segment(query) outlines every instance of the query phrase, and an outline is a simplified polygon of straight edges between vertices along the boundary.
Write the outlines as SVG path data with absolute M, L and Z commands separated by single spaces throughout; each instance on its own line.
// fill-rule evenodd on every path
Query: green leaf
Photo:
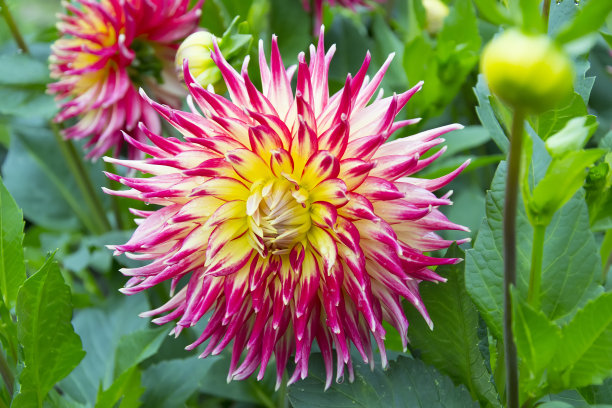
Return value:
M 24 235 L 23 231 L 24 225 L 22 212 L 13 199 L 0 178 L 0 291 L 2 295 L 2 300 L 8 309 L 12 309 L 15 305 L 19 288 L 26 279 L 25 265 L 24 260 L 24 254 L 22 246 Z
M 23 347 L 24 360 L 25 366 L 19 377 L 21 388 L 12 405 L 16 407 L 28 407 L 41 406 L 46 395 L 57 382 L 68 375 L 85 356 L 79 336 L 75 333 L 71 323 L 72 310 L 70 288 L 65 284 L 57 264 L 50 258 L 38 272 L 26 280 L 19 292 L 16 309 L 19 340 Z
M 481 126 L 468 126 L 462 129 L 448 133 L 444 137 L 446 140 L 444 144 L 447 149 L 444 155 L 449 156 L 480 146 L 488 142 L 491 138 L 489 131 Z
M 47 64 L 34 58 L 30 55 L 26 54 L 5 54 L 0 56 L 0 85 L 17 85 L 26 86 L 39 84 L 44 85 L 50 82 L 49 71 Z
M 539 181 L 533 191 L 528 206 L 529 217 L 534 222 L 540 225 L 547 225 L 553 215 L 560 208 L 581 188 L 588 173 L 587 167 L 591 165 L 604 154 L 604 150 L 600 149 L 590 149 L 588 150 L 572 151 L 561 157 L 553 159 L 543 179 Z
M 232 381 L 228 384 L 226 380 L 230 365 L 230 354 L 226 352 L 218 356 L 211 356 L 215 357 L 209 361 L 210 356 L 203 360 L 198 359 L 203 375 L 200 382 L 200 392 L 214 396 L 250 403 L 257 403 L 258 401 L 253 383 L 261 384 L 252 378 L 242 381 Z M 267 375 L 264 380 L 268 379 L 270 374 L 266 373 Z
M 324 392 L 325 374 L 321 356 L 317 354 L 310 357 L 309 376 L 288 388 L 289 399 L 294 408 L 320 408 L 327 407 L 346 408 L 350 407 L 381 408 L 407 407 L 414 408 L 443 408 L 478 407 L 477 403 L 472 400 L 464 386 L 455 387 L 452 381 L 421 361 L 399 356 L 398 361 L 391 361 L 389 370 L 383 371 L 378 367 L 373 371 L 366 365 L 360 362 L 354 362 L 355 378 L 353 382 L 345 381 L 339 384 L 335 383 L 328 390 Z
M 180 406 L 204 384 L 209 378 L 222 377 L 223 371 L 217 371 L 212 368 L 220 357 L 210 356 L 202 360 L 194 356 L 186 359 L 167 360 L 150 366 L 143 372 L 142 383 L 146 390 L 143 396 L 143 405 L 149 408 L 162 408 L 170 406 Z M 240 393 L 235 391 L 228 396 L 235 400 Z M 233 382 L 232 385 L 245 385 L 245 382 Z M 227 384 L 221 384 L 222 387 L 231 387 Z M 257 402 L 253 398 L 247 402 Z
M 377 67 L 381 67 L 391 53 L 396 53 L 395 57 L 393 61 L 389 66 L 381 84 L 382 89 L 406 89 L 410 86 L 403 68 L 401 64 L 403 60 L 404 42 L 396 36 L 392 29 L 385 23 L 383 16 L 379 14 L 373 15 L 372 34 L 372 42 L 369 48 L 372 56 L 371 66 Z
M 539 137 L 544 140 L 545 140 L 554 134 L 562 130 L 571 119 L 581 116 L 587 116 L 587 110 L 586 105 L 582 97 L 577 93 L 574 94 L 565 106 L 556 109 L 552 109 L 530 119 L 530 121 Z
M 585 116 L 583 117 L 576 117 L 572 119 L 566 124 L 562 130 L 556 133 L 546 140 L 545 144 L 548 151 L 553 157 L 560 156 L 575 150 L 578 150 L 584 147 L 588 139 L 595 131 L 597 127 L 597 122 L 594 116 Z
M 443 283 L 422 282 L 418 287 L 424 303 L 435 326 L 432 332 L 414 307 L 408 307 L 406 312 L 410 325 L 408 333 L 412 346 L 421 351 L 420 356 L 425 362 L 434 366 L 443 373 L 451 377 L 455 383 L 466 385 L 473 398 L 499 407 L 495 389 L 491 382 L 484 360 L 478 346 L 479 339 L 477 334 L 478 322 L 478 312 L 465 290 L 464 273 L 464 263 L 453 265 L 445 265 L 437 268 L 436 273 L 449 280 Z M 445 257 L 456 258 L 463 258 L 463 251 L 454 244 L 447 252 Z
M 479 13 L 487 20 L 492 23 L 496 25 L 509 24 L 513 23 L 508 11 L 501 3 L 496 0 L 474 0 Z
M 516 23 L 520 26 L 523 31 L 538 33 L 543 32 L 544 28 L 538 2 L 531 0 L 509 0 L 509 7 Z
M 28 123 L 21 121 L 15 121 L 12 131 L 11 147 L 2 168 L 5 185 L 24 212 L 25 218 L 37 224 L 50 229 L 77 229 L 79 224 L 74 215 L 76 214 L 83 223 L 90 222 L 91 217 L 82 205 L 83 199 L 75 180 L 65 162 L 53 135 L 49 129 L 35 121 Z M 106 181 L 101 170 L 102 163 L 84 163 L 94 184 L 100 186 L 105 185 Z M 102 201 L 108 203 L 109 199 L 98 189 Z
M 95 406 L 97 408 L 102 408 L 113 407 L 119 402 L 119 408 L 127 408 L 138 407 L 142 405 L 139 399 L 146 389 L 141 386 L 141 373 L 137 366 L 133 366 L 116 379 L 110 387 L 98 394 Z
M 575 41 L 582 37 L 592 33 L 596 33 L 605 22 L 612 9 L 612 2 L 608 1 L 603 1 L 592 0 L 583 2 L 575 18 L 568 24 L 561 28 L 555 39 L 561 43 L 567 43 L 571 41 Z
M 535 398 L 540 396 L 542 380 L 542 376 L 549 365 L 556 351 L 561 338 L 561 329 L 547 318 L 544 314 L 516 296 L 516 291 L 513 291 L 512 324 L 517 353 L 521 360 L 520 373 L 520 384 L 521 402 L 529 398 Z
M 25 88 L 21 88 L 10 86 L 0 85 L 0 92 L 3 96 L 0 100 L 0 113 L 8 115 L 13 115 L 26 118 L 34 116 L 49 119 L 56 115 L 57 109 L 53 96 L 44 93 L 44 87 Z
M 578 7 L 574 0 L 561 0 L 561 2 L 551 1 L 548 29 L 548 35 L 555 36 L 564 27 L 570 24 L 576 14 Z
M 168 336 L 168 327 L 160 327 L 155 329 L 144 329 L 123 336 L 119 341 L 115 355 L 115 361 L 114 376 L 116 378 L 123 374 L 126 370 L 140 363 L 156 353 L 162 343 Z
M 337 49 L 351 50 L 351 52 L 336 53 L 330 65 L 329 72 L 330 89 L 337 90 L 344 86 L 348 72 L 357 72 L 361 65 L 368 50 L 368 34 L 366 28 L 350 15 L 340 13 L 334 16 L 333 23 L 329 26 L 325 26 L 325 39 L 327 44 L 336 44 Z M 302 50 L 310 43 L 310 40 L 305 40 L 302 44 Z M 288 62 L 296 59 L 289 54 L 292 59 L 283 59 Z M 295 4 L 295 2 L 288 2 L 284 0 L 281 2 Z
M 445 18 L 443 27 L 438 36 L 437 56 L 441 62 L 448 61 L 454 59 L 458 65 L 452 68 L 461 76 L 452 78 L 458 87 L 463 81 L 462 76 L 466 75 L 478 59 L 478 54 L 481 45 L 481 41 L 478 29 L 478 23 L 471 0 L 455 0 L 448 16 Z
M 562 339 L 559 347 L 552 361 L 550 380 L 551 387 L 555 392 L 568 388 L 580 387 L 592 384 L 601 384 L 603 380 L 612 374 L 612 292 L 607 292 L 586 304 L 584 308 L 578 311 L 572 320 L 562 328 Z
M 270 0 L 270 12 L 269 16 L 270 26 L 270 32 L 276 34 L 279 38 L 279 48 L 284 60 L 290 65 L 295 61 L 299 52 L 304 51 L 311 41 L 311 34 L 313 29 L 309 15 L 303 8 L 300 2 L 281 0 Z M 269 54 L 269 43 L 264 45 Z M 232 3 L 242 3 L 240 2 L 232 1 Z
M 0 92 L 3 96 L 0 100 L 0 114 L 14 115 L 26 117 L 39 116 L 49 119 L 55 115 L 57 108 L 52 96 L 45 93 L 45 86 L 50 80 L 47 64 L 29 55 L 21 54 L 8 54 L 0 56 Z
M 150 309 L 145 295 L 140 294 L 127 297 L 123 296 L 110 298 L 107 303 L 102 307 L 86 309 L 79 312 L 75 317 L 73 322 L 76 331 L 81 337 L 83 344 L 83 348 L 87 351 L 87 355 L 70 375 L 60 383 L 60 388 L 73 399 L 80 403 L 93 405 L 99 388 L 108 389 L 114 381 L 116 355 L 118 346 L 123 336 L 145 328 L 149 324 L 143 319 L 138 317 L 138 313 Z
M 568 319 L 575 313 L 575 308 L 597 295 L 602 289 L 596 282 L 600 275 L 601 266 L 593 233 L 587 228 L 588 214 L 582 191 L 573 197 L 555 214 L 547 228 L 542 269 L 542 284 L 541 303 L 544 314 L 551 320 Z M 486 217 L 481 226 L 473 249 L 466 252 L 466 288 L 496 339 L 502 339 L 503 291 L 503 259 L 502 218 L 506 172 L 506 162 L 501 162 L 492 182 L 491 191 L 487 194 L 486 207 Z M 517 240 L 517 285 L 519 297 L 525 300 L 528 287 L 533 230 L 527 218 L 523 203 L 519 196 L 516 226 Z M 543 147 L 535 145 L 532 168 L 535 173 L 534 179 L 542 178 L 541 162 L 545 162 Z
M 612 378 L 608 378 L 600 385 L 591 386 L 587 387 L 589 393 L 592 397 L 589 401 L 590 403 L 601 404 L 612 404 Z M 581 389 L 581 394 L 584 395 L 584 389 Z
M 491 137 L 503 154 L 507 154 L 509 146 L 509 141 L 504 131 L 496 117 L 490 99 L 493 98 L 487 86 L 484 76 L 481 73 L 478 77 L 478 82 L 474 88 L 474 92 L 477 98 L 479 104 L 476 108 L 477 115 L 483 125 L 488 131 Z

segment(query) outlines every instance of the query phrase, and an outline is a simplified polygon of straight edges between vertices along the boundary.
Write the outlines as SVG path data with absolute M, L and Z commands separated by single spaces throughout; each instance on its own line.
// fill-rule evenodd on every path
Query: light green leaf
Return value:
M 512 19 L 509 14 L 508 10 L 501 3 L 496 0 L 474 0 L 479 13 L 487 20 L 492 23 L 496 25 L 509 24 L 513 23 Z
M 24 360 L 25 366 L 19 377 L 21 388 L 14 400 L 12 407 L 29 407 L 42 406 L 42 402 L 49 391 L 57 382 L 69 374 L 85 356 L 79 336 L 75 333 L 71 323 L 72 310 L 70 288 L 65 284 L 58 266 L 51 258 L 38 272 L 26 280 L 19 292 L 16 309 L 19 340 L 23 347 Z
M 2 300 L 10 311 L 15 305 L 19 288 L 26 279 L 24 256 L 22 245 L 24 234 L 23 230 L 24 225 L 22 212 L 13 199 L 0 178 L 0 292 L 2 295 Z
M 481 40 L 478 29 L 478 23 L 471 0 L 455 0 L 448 16 L 445 18 L 443 27 L 438 36 L 437 56 L 441 63 L 443 63 L 453 59 L 456 66 L 449 67 L 451 72 L 453 71 L 460 76 L 452 78 L 455 83 L 461 84 L 464 76 L 469 70 L 465 71 L 467 67 L 471 68 L 477 62 L 481 44 Z M 445 82 L 449 82 L 447 78 Z
M 100 408 L 115 407 L 119 401 L 118 408 L 129 408 L 138 407 L 142 405 L 139 399 L 145 390 L 141 385 L 141 373 L 137 366 L 133 366 L 117 378 L 109 388 L 99 393 L 96 401 L 95 408 Z
M 559 347 L 552 361 L 550 380 L 551 387 L 554 391 L 585 386 L 592 384 L 601 384 L 603 380 L 612 374 L 612 292 L 607 292 L 586 304 L 584 308 L 578 311 L 572 320 L 562 328 L 562 339 Z
M 583 148 L 589 138 L 595 131 L 597 127 L 597 123 L 596 120 L 589 120 L 590 118 L 595 119 L 593 116 L 588 117 L 576 117 L 572 119 L 566 124 L 562 130 L 556 133 L 546 140 L 545 144 L 548 151 L 553 157 L 564 155 L 566 153 Z
M 453 265 L 445 265 L 437 268 L 436 273 L 449 280 L 443 283 L 422 282 L 418 287 L 424 303 L 435 326 L 432 332 L 414 307 L 407 307 L 406 312 L 410 325 L 408 333 L 412 346 L 420 350 L 420 356 L 425 362 L 434 366 L 443 373 L 451 377 L 455 383 L 466 385 L 473 398 L 499 407 L 498 397 L 478 346 L 479 339 L 477 335 L 478 321 L 478 312 L 465 290 L 464 273 L 464 263 Z M 464 258 L 464 252 L 454 244 L 447 252 L 445 257 L 454 258 Z
M 329 407 L 342 408 L 356 407 L 371 408 L 393 408 L 397 407 L 424 408 L 448 408 L 477 407 L 477 403 L 472 400 L 465 387 L 455 387 L 452 381 L 421 361 L 399 356 L 398 361 L 391 361 L 389 370 L 383 371 L 378 367 L 373 371 L 366 365 L 354 358 L 355 378 L 353 382 L 345 381 L 340 384 L 334 383 L 327 391 L 323 391 L 325 383 L 325 373 L 321 356 L 317 354 L 310 357 L 309 376 L 288 388 L 289 399 L 294 408 L 325 408 Z
M 553 159 L 543 179 L 539 181 L 533 191 L 528 207 L 530 219 L 540 225 L 546 225 L 555 213 L 581 188 L 588 173 L 587 168 L 603 155 L 605 151 L 601 149 L 591 149 L 587 150 L 572 151 L 562 157 Z
M 163 342 L 168 336 L 168 327 L 160 327 L 155 329 L 144 329 L 123 336 L 119 341 L 115 356 L 115 361 L 114 376 L 116 378 L 123 374 L 126 370 L 140 363 L 156 353 Z
M 603 289 L 596 283 L 600 276 L 601 265 L 597 253 L 598 249 L 592 232 L 583 226 L 588 222 L 588 213 L 582 191 L 573 197 L 555 215 L 547 228 L 542 269 L 542 290 L 541 297 L 542 311 L 551 320 L 568 319 L 573 315 L 577 306 L 581 305 L 598 294 Z M 502 219 L 506 173 L 506 163 L 502 161 L 495 175 L 486 202 L 486 218 L 483 222 L 473 249 L 466 252 L 466 286 L 469 293 L 495 337 L 502 339 L 503 291 L 503 258 Z M 519 196 L 516 228 L 517 234 L 517 283 L 518 293 L 521 299 L 526 298 L 529 276 L 533 234 L 533 230 L 527 218 L 521 198 Z M 542 169 L 538 164 L 544 160 L 540 151 L 544 148 L 534 145 L 534 150 L 532 171 L 536 172 L 534 179 L 542 178 Z
M 612 2 L 608 1 L 602 1 L 593 0 L 583 3 L 574 19 L 569 23 L 560 29 L 556 37 L 557 41 L 561 43 L 567 43 L 578 39 L 584 36 L 598 31 L 605 22 L 612 9 Z
M 556 351 L 561 338 L 561 329 L 547 318 L 541 311 L 535 309 L 516 295 L 516 291 L 513 291 L 513 323 L 513 332 L 518 356 L 521 360 L 520 373 L 520 385 L 521 401 L 531 398 L 539 397 L 541 392 L 542 376 L 550 363 Z

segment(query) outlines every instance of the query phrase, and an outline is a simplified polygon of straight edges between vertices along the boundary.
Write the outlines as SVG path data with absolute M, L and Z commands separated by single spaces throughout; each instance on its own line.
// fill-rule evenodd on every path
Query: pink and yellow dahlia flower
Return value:
M 163 315 L 152 320 L 159 325 L 178 319 L 173 330 L 176 335 L 211 312 L 207 326 L 189 350 L 209 339 L 201 357 L 219 353 L 233 341 L 229 379 L 244 379 L 257 371 L 261 379 L 273 354 L 279 382 L 292 355 L 296 368 L 288 383 L 307 376 L 309 355 L 315 339 L 325 362 L 328 387 L 332 379 L 332 348 L 337 350 L 337 378 L 343 378 L 345 364 L 352 379 L 350 344 L 354 345 L 365 362 L 373 363 L 371 338 L 375 341 L 386 366 L 383 320 L 397 329 L 406 347 L 408 323 L 400 300 L 405 297 L 432 324 L 418 292 L 419 281 L 445 281 L 429 268 L 434 265 L 454 263 L 460 260 L 430 257 L 423 253 L 446 248 L 452 243 L 436 234 L 438 230 L 466 228 L 450 222 L 438 208 L 451 203 L 447 194 L 438 199 L 432 192 L 448 184 L 467 164 L 438 179 L 423 179 L 412 176 L 443 154 L 444 148 L 424 160 L 421 155 L 444 141 L 438 136 L 462 126 L 448 125 L 385 144 L 392 132 L 417 120 L 393 121 L 421 84 L 401 94 L 383 98 L 381 93 L 370 103 L 392 58 L 370 79 L 366 74 L 370 63 L 369 53 L 356 76 L 348 75 L 344 88 L 330 97 L 328 91 L 328 69 L 335 47 L 325 53 L 322 30 L 317 48 L 311 46 L 309 64 L 303 53 L 298 56 L 296 91 L 292 90 L 291 79 L 297 67 L 285 68 L 274 36 L 269 66 L 260 41 L 259 61 L 263 91 L 258 90 L 247 76 L 247 58 L 240 74 L 225 61 L 216 44 L 211 55 L 223 75 L 231 100 L 205 90 L 194 80 L 185 63 L 184 75 L 191 94 L 191 112 L 183 112 L 148 100 L 151 105 L 184 136 L 184 140 L 160 137 L 142 126 L 154 145 L 145 144 L 126 135 L 127 142 L 153 157 L 141 160 L 105 160 L 153 175 L 145 179 L 107 175 L 132 189 L 106 192 L 162 206 L 156 211 L 134 211 L 140 224 L 127 244 L 112 247 L 116 253 L 151 262 L 141 267 L 121 270 L 130 278 L 122 292 L 130 295 L 171 280 L 171 299 L 164 305 L 141 316 Z
M 136 139 L 143 140 L 147 137 L 135 127 L 141 120 L 151 131 L 160 132 L 160 122 L 152 107 L 140 97 L 137 88 L 144 87 L 164 102 L 178 107 L 185 91 L 176 78 L 173 67 L 174 55 L 179 41 L 196 29 L 201 11 L 202 0 L 193 9 L 188 10 L 189 0 L 75 0 L 65 3 L 68 13 L 62 16 L 57 28 L 63 36 L 53 44 L 50 60 L 51 76 L 59 80 L 47 88 L 61 100 L 61 109 L 55 120 L 59 122 L 74 117 L 79 117 L 77 123 L 65 130 L 65 137 L 78 139 L 91 137 L 86 146 L 89 150 L 88 157 L 97 159 L 113 147 L 117 156 L 123 143 L 122 130 L 133 131 Z M 128 148 L 128 156 L 133 159 L 141 152 L 137 149 Z

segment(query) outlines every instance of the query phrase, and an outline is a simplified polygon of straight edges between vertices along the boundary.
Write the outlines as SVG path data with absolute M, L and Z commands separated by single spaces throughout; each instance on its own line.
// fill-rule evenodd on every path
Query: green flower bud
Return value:
M 188 60 L 189 70 L 199 84 L 206 88 L 209 84 L 216 88 L 223 84 L 221 73 L 212 59 L 210 55 L 213 48 L 213 39 L 215 38 L 211 33 L 204 31 L 198 31 L 188 36 L 181 44 L 176 54 L 175 63 L 177 74 L 182 81 L 183 79 L 183 60 Z M 221 40 L 217 38 L 217 43 L 221 46 Z
M 572 93 L 574 74 L 572 64 L 568 56 L 545 35 L 529 35 L 513 29 L 506 31 L 494 39 L 485 47 L 481 61 L 481 70 L 485 76 L 492 92 L 516 109 L 522 109 L 527 112 L 534 113 L 542 112 L 555 106 Z
M 425 9 L 426 15 L 426 24 L 425 29 L 429 34 L 434 35 L 438 33 L 443 27 L 444 19 L 448 16 L 449 12 L 449 7 L 445 3 L 440 0 L 423 0 L 422 3 Z

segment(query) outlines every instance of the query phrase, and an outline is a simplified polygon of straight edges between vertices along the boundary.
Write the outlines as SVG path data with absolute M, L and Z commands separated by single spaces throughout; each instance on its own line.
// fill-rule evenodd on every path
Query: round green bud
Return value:
M 449 7 L 445 3 L 440 0 L 423 0 L 422 4 L 423 4 L 425 10 L 426 16 L 426 24 L 425 29 L 429 34 L 434 35 L 438 33 L 442 29 L 445 18 L 449 15 Z
M 215 38 L 211 33 L 204 31 L 198 31 L 188 36 L 180 45 L 175 58 L 175 66 L 179 77 L 182 82 L 183 78 L 183 61 L 187 59 L 190 72 L 199 84 L 206 88 L 209 84 L 218 87 L 222 82 L 222 76 L 219 70 L 210 55 L 213 48 L 213 39 Z M 221 40 L 216 38 L 216 40 L 220 47 Z
M 568 56 L 545 35 L 529 35 L 513 29 L 506 31 L 489 42 L 485 48 L 481 60 L 481 69 L 487 80 L 490 90 L 515 109 L 521 109 L 529 113 L 539 113 L 554 107 L 570 95 L 573 89 L 574 72 L 571 61 Z

